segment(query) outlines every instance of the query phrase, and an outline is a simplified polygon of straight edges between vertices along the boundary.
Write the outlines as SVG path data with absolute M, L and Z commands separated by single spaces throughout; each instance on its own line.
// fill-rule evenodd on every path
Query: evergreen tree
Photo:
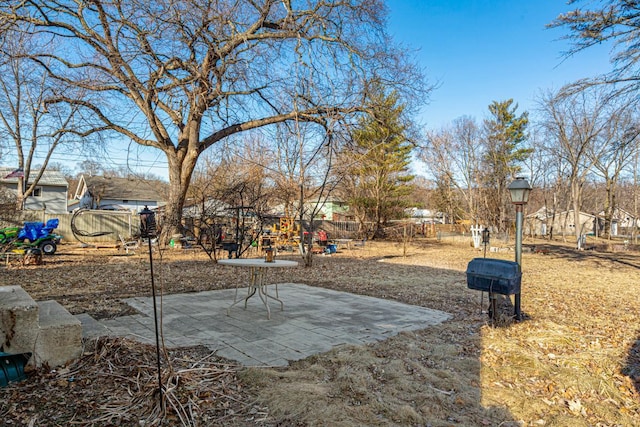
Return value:
M 389 219 L 402 217 L 412 190 L 410 183 L 415 177 L 408 172 L 414 145 L 409 141 L 406 123 L 403 119 L 404 105 L 398 104 L 399 98 L 395 92 L 387 95 L 381 90 L 376 90 L 369 103 L 370 114 L 362 118 L 352 134 L 353 145 L 347 154 L 353 159 L 350 171 L 351 192 L 349 200 L 350 207 L 356 211 L 360 220 L 373 222 L 370 238 L 382 237 L 382 227 Z
M 520 170 L 519 163 L 525 160 L 530 155 L 531 150 L 520 145 L 527 139 L 526 129 L 529 121 L 527 111 L 517 117 L 516 112 L 518 106 L 513 104 L 513 99 L 500 102 L 495 101 L 488 106 L 492 117 L 484 121 L 486 144 L 486 148 L 483 163 L 486 217 L 491 223 L 498 226 L 501 230 L 505 229 L 506 206 L 510 203 L 509 195 L 507 189 L 508 183 Z

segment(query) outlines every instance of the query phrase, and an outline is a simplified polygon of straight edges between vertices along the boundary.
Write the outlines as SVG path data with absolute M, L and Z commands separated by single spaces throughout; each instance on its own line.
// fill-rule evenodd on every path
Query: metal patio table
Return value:
M 275 288 L 275 296 L 269 294 L 267 288 L 266 273 L 268 269 L 281 268 L 290 268 L 298 266 L 298 262 L 287 260 L 275 260 L 271 262 L 267 262 L 262 258 L 239 258 L 237 259 L 226 259 L 218 260 L 218 264 L 225 266 L 230 266 L 246 268 L 250 268 L 250 279 L 248 289 L 248 295 L 242 299 L 238 299 L 238 285 L 236 285 L 236 291 L 233 304 L 227 308 L 227 315 L 230 315 L 230 309 L 239 303 L 244 301 L 244 308 L 246 309 L 248 300 L 257 293 L 267 310 L 267 318 L 270 319 L 270 310 L 268 300 L 270 298 L 279 302 L 281 306 L 281 311 L 284 310 L 284 302 L 278 298 L 278 291 L 277 284 L 274 284 Z

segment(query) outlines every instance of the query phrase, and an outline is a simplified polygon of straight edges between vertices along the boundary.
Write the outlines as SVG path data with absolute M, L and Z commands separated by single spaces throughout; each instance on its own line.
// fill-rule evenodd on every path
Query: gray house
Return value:
M 65 177 L 60 171 L 50 170 L 45 170 L 33 192 L 30 196 L 25 199 L 24 204 L 24 210 L 44 210 L 45 212 L 57 214 L 67 212 L 68 187 L 68 183 Z M 0 167 L 0 185 L 17 194 L 19 180 L 25 179 L 19 173 L 15 173 L 15 168 Z M 39 171 L 31 171 L 30 176 L 30 182 L 26 183 L 25 188 L 32 184 L 31 180 L 38 175 Z
M 628 211 L 621 208 L 616 208 L 613 213 L 610 226 L 611 227 L 610 232 L 611 236 L 631 236 L 640 226 L 640 218 Z M 599 216 L 604 219 L 604 212 L 600 212 Z
M 540 236 L 546 236 L 553 230 L 554 235 L 564 234 L 577 236 L 577 232 L 582 235 L 589 234 L 596 234 L 599 222 L 597 216 L 583 212 L 579 212 L 579 221 L 578 228 L 575 224 L 575 218 L 573 210 L 558 212 L 554 213 L 543 208 L 525 217 L 523 228 L 525 234 L 532 234 Z
M 165 205 L 166 183 L 133 178 L 125 178 L 81 175 L 74 198 L 78 200 L 78 208 L 125 211 L 138 212 L 146 206 L 152 209 Z

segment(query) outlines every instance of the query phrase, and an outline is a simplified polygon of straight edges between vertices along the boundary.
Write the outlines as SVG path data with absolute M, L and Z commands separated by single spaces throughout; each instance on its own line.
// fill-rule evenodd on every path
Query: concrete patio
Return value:
M 327 351 L 337 346 L 352 344 L 360 345 L 386 339 L 402 331 L 419 330 L 438 324 L 450 318 L 448 313 L 393 301 L 297 284 L 278 284 L 279 297 L 284 303 L 283 311 L 277 301 L 269 300 L 271 319 L 267 319 L 267 310 L 257 294 L 248 301 L 246 311 L 243 303 L 235 305 L 227 316 L 227 310 L 234 300 L 235 289 L 168 295 L 162 297 L 162 331 L 167 347 L 205 346 L 220 356 L 233 360 L 244 366 L 287 366 L 289 362 Z M 155 332 L 153 318 L 153 301 L 151 297 L 137 297 L 123 300 L 140 314 L 98 321 L 87 315 L 79 315 L 85 337 L 108 335 L 128 337 L 144 343 L 155 343 Z M 247 289 L 240 288 L 237 297 L 246 297 Z M 275 294 L 275 286 L 269 285 L 269 294 Z M 157 301 L 160 312 L 160 297 Z

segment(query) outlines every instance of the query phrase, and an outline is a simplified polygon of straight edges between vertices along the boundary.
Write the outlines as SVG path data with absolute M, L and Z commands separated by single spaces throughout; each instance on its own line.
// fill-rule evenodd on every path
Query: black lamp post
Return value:
M 520 272 L 522 272 L 522 247 L 523 225 L 523 206 L 527 204 L 529 199 L 529 195 L 532 189 L 528 181 L 522 177 L 517 177 L 508 187 L 510 194 L 512 203 L 515 205 L 516 211 L 516 223 L 515 260 L 518 265 Z M 515 295 L 515 305 L 514 309 L 516 318 L 518 320 L 522 320 L 521 311 L 521 294 L 519 293 Z
M 484 247 L 484 256 L 486 259 L 486 251 L 487 247 L 490 243 L 490 231 L 489 229 L 485 227 L 482 232 L 482 243 Z
M 155 213 L 152 211 L 146 206 L 139 212 L 140 220 L 140 232 L 142 238 L 153 238 L 157 236 L 157 227 L 155 217 Z
M 149 209 L 146 205 L 143 210 L 140 211 L 140 230 L 141 238 L 147 239 L 148 243 L 151 278 L 152 295 L 153 299 L 154 317 L 157 361 L 158 383 L 158 390 L 160 405 L 163 409 L 163 398 L 162 379 L 160 357 L 160 347 L 158 321 L 157 313 L 156 296 L 153 267 L 152 246 L 151 239 L 157 236 L 157 227 L 154 212 Z

